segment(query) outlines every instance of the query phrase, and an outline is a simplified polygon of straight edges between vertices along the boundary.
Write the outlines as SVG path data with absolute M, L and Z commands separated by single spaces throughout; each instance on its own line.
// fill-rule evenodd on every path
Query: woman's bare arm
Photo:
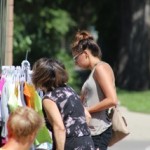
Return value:
M 48 118 L 49 121 L 53 128 L 55 140 L 56 142 L 56 150 L 64 150 L 65 144 L 66 135 L 66 131 L 64 125 L 61 115 L 57 106 L 52 100 L 48 99 L 44 99 L 43 102 L 44 109 Z

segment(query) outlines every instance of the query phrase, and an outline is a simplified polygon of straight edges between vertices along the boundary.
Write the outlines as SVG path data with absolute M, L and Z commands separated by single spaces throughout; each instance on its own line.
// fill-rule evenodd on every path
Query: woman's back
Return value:
M 84 109 L 78 95 L 77 95 L 71 87 L 67 86 L 62 86 L 64 87 L 59 87 L 54 90 L 53 91 L 46 94 L 44 98 L 48 98 L 54 101 L 58 107 L 59 110 L 61 114 L 66 130 L 66 135 L 65 150 L 74 149 L 91 150 L 95 150 L 95 148 L 92 139 L 90 135 L 90 131 L 87 125 L 84 112 Z M 47 122 L 48 127 L 51 127 L 48 129 L 52 129 L 51 125 Z M 54 150 L 55 148 L 55 142 L 54 144 Z M 51 130 L 52 131 L 52 135 L 53 135 L 53 131 Z
M 86 123 L 85 115 L 84 113 L 84 109 L 78 95 L 75 93 L 73 89 L 68 86 L 62 86 L 64 87 L 60 87 L 54 90 L 53 91 L 46 94 L 45 97 L 47 97 L 54 101 L 58 107 L 60 112 L 63 119 L 64 124 L 66 129 L 67 135 L 65 136 L 70 137 L 75 137 L 86 136 L 90 135 L 90 132 Z

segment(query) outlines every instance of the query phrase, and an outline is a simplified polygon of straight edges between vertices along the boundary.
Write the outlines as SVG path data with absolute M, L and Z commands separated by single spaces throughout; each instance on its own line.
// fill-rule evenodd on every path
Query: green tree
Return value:
M 62 62 L 66 62 L 65 65 L 69 74 L 69 84 L 75 88 L 76 88 L 77 91 L 77 86 L 79 82 L 79 80 L 75 82 L 77 75 L 75 71 L 74 70 L 73 63 L 71 55 L 67 52 L 66 47 L 66 42 L 67 44 L 66 38 L 68 31 L 69 33 L 70 28 L 76 25 L 75 21 L 73 20 L 68 12 L 60 7 L 59 6 L 61 2 L 62 1 L 56 1 L 52 3 L 51 2 L 47 0 L 43 1 L 25 0 L 23 1 L 16 1 L 14 11 L 15 12 L 14 21 L 14 65 L 20 65 L 22 61 L 23 60 L 27 58 L 31 64 L 32 67 L 32 65 L 38 58 L 45 57 L 57 58 L 61 60 Z
M 121 30 L 120 41 L 117 65 L 116 71 L 117 77 L 117 84 L 122 88 L 130 90 L 145 90 L 150 88 L 150 43 L 149 45 L 150 39 L 150 16 L 149 18 L 150 10 L 150 0 L 141 0 L 143 1 L 137 0 L 138 1 L 130 0 L 122 1 L 124 0 L 121 1 L 121 15 L 122 13 L 121 22 Z
M 68 12 L 58 7 L 55 7 L 55 3 L 53 3 L 53 5 L 48 1 L 39 1 L 29 0 L 25 0 L 23 1 L 16 1 L 14 10 L 15 14 L 14 21 L 14 64 L 17 65 L 25 58 L 27 50 L 29 50 L 30 51 L 28 57 L 29 61 L 32 63 L 37 59 L 40 57 L 45 56 L 55 57 L 58 52 L 62 49 L 65 49 L 65 38 L 66 35 L 69 31 L 70 27 L 74 26 L 76 24 L 75 23 Z M 59 0 L 56 4 L 58 3 L 59 5 Z M 54 7 L 49 7 L 49 6 L 53 6 Z
M 79 1 L 71 0 L 73 1 L 58 0 L 54 1 L 44 0 L 25 0 L 21 1 L 15 1 L 15 17 L 14 40 L 14 64 L 19 64 L 25 58 L 27 49 L 29 50 L 28 59 L 32 64 L 35 60 L 43 56 L 56 57 L 58 55 L 62 56 L 63 62 L 65 62 L 66 57 L 70 57 L 71 62 L 71 54 L 70 45 L 73 36 L 77 30 L 86 29 L 88 30 L 90 26 L 94 26 L 98 33 L 98 43 L 102 50 L 103 56 L 103 60 L 107 61 L 114 69 L 116 76 L 116 83 L 118 87 L 130 90 L 144 90 L 150 88 L 150 50 L 149 41 L 150 37 L 149 28 L 149 20 L 150 0 L 125 0 L 113 0 L 115 1 L 107 0 L 96 1 L 86 0 Z M 80 82 L 83 82 L 82 78 Z

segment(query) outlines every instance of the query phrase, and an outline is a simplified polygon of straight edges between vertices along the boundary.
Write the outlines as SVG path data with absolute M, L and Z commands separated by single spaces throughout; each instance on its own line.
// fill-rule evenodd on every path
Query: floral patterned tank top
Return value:
M 58 108 L 60 112 L 66 129 L 66 138 L 73 137 L 90 136 L 90 131 L 86 123 L 85 115 L 83 106 L 79 97 L 74 90 L 70 87 L 66 85 L 62 87 L 59 87 L 50 92 L 46 93 L 43 99 L 44 101 L 44 98 L 48 98 L 54 101 L 58 107 Z M 47 126 L 52 132 L 52 129 L 50 123 L 47 121 Z M 45 114 L 46 121 L 47 119 Z

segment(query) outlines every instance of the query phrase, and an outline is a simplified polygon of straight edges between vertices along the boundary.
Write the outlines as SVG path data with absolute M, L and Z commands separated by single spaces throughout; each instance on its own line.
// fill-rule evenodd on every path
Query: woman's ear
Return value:
M 91 52 L 87 49 L 85 50 L 84 51 L 85 57 L 88 58 L 90 53 Z

